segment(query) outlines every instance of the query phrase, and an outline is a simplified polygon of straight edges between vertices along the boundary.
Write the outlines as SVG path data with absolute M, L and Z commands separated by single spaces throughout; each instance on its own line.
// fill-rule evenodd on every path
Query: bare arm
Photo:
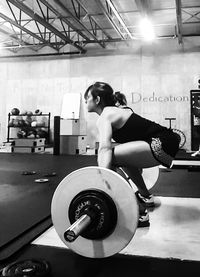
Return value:
M 98 164 L 99 166 L 111 169 L 112 167 L 112 145 L 111 141 L 112 137 L 112 126 L 110 121 L 108 117 L 107 116 L 103 116 L 103 117 L 99 119 L 97 126 L 99 131 L 99 141 L 98 160 Z

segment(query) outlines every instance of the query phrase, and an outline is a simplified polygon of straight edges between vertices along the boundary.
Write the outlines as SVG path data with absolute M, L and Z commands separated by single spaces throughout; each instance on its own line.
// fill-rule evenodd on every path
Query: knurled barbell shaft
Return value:
M 85 230 L 92 221 L 91 217 L 89 215 L 85 214 L 83 214 L 80 218 L 73 223 L 65 232 L 64 235 L 66 241 L 71 242 L 75 241 L 78 236 Z

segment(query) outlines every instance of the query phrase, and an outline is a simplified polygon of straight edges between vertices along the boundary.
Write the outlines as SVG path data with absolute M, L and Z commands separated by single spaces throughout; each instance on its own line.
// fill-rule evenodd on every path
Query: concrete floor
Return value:
M 150 212 L 150 227 L 137 229 L 135 234 L 128 246 L 121 251 L 120 253 L 132 255 L 153 257 L 166 258 L 174 258 L 184 260 L 189 260 L 200 261 L 200 198 L 187 198 L 165 197 L 158 197 L 161 203 L 161 205 Z M 31 243 L 33 244 L 46 245 L 67 248 L 60 239 L 55 231 L 54 227 L 52 227 Z

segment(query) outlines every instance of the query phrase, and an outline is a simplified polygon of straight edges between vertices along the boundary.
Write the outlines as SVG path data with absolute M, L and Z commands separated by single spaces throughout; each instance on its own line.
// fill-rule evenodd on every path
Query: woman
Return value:
M 147 189 L 141 174 L 141 169 L 156 166 L 161 164 L 167 167 L 171 167 L 174 158 L 179 148 L 179 136 L 171 131 L 172 130 L 158 124 L 142 117 L 133 112 L 131 108 L 126 107 L 117 107 L 116 103 L 119 99 L 116 98 L 112 88 L 109 84 L 102 82 L 96 82 L 96 83 L 88 87 L 84 95 L 86 102 L 88 112 L 94 112 L 98 114 L 97 126 L 99 133 L 98 166 L 114 170 L 117 167 L 122 167 L 132 181 L 134 182 L 138 189 L 136 195 L 139 203 L 143 203 L 146 207 L 154 206 L 154 199 Z M 147 211 L 143 206 L 139 205 L 139 227 L 149 226 L 149 217 Z M 112 149 L 112 140 L 120 144 L 113 148 Z

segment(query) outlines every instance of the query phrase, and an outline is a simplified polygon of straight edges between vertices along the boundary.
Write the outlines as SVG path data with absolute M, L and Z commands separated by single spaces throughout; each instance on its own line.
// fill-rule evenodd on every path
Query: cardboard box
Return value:
M 61 119 L 60 122 L 60 134 L 61 136 L 78 135 L 82 135 L 80 136 L 86 135 L 87 130 L 86 129 L 86 122 L 85 120 L 75 119 Z
M 73 135 L 71 136 L 60 136 L 60 154 L 68 154 L 72 155 L 79 154 L 85 154 L 87 150 L 87 143 L 86 136 L 77 136 Z
M 22 147 L 33 147 L 44 146 L 45 144 L 45 138 L 35 138 L 37 139 L 25 138 L 26 139 L 21 138 L 23 139 L 14 139 L 13 144 L 13 146 Z
M 12 153 L 34 153 L 43 152 L 45 151 L 45 147 L 44 146 L 36 147 L 25 147 L 13 146 L 12 149 Z

